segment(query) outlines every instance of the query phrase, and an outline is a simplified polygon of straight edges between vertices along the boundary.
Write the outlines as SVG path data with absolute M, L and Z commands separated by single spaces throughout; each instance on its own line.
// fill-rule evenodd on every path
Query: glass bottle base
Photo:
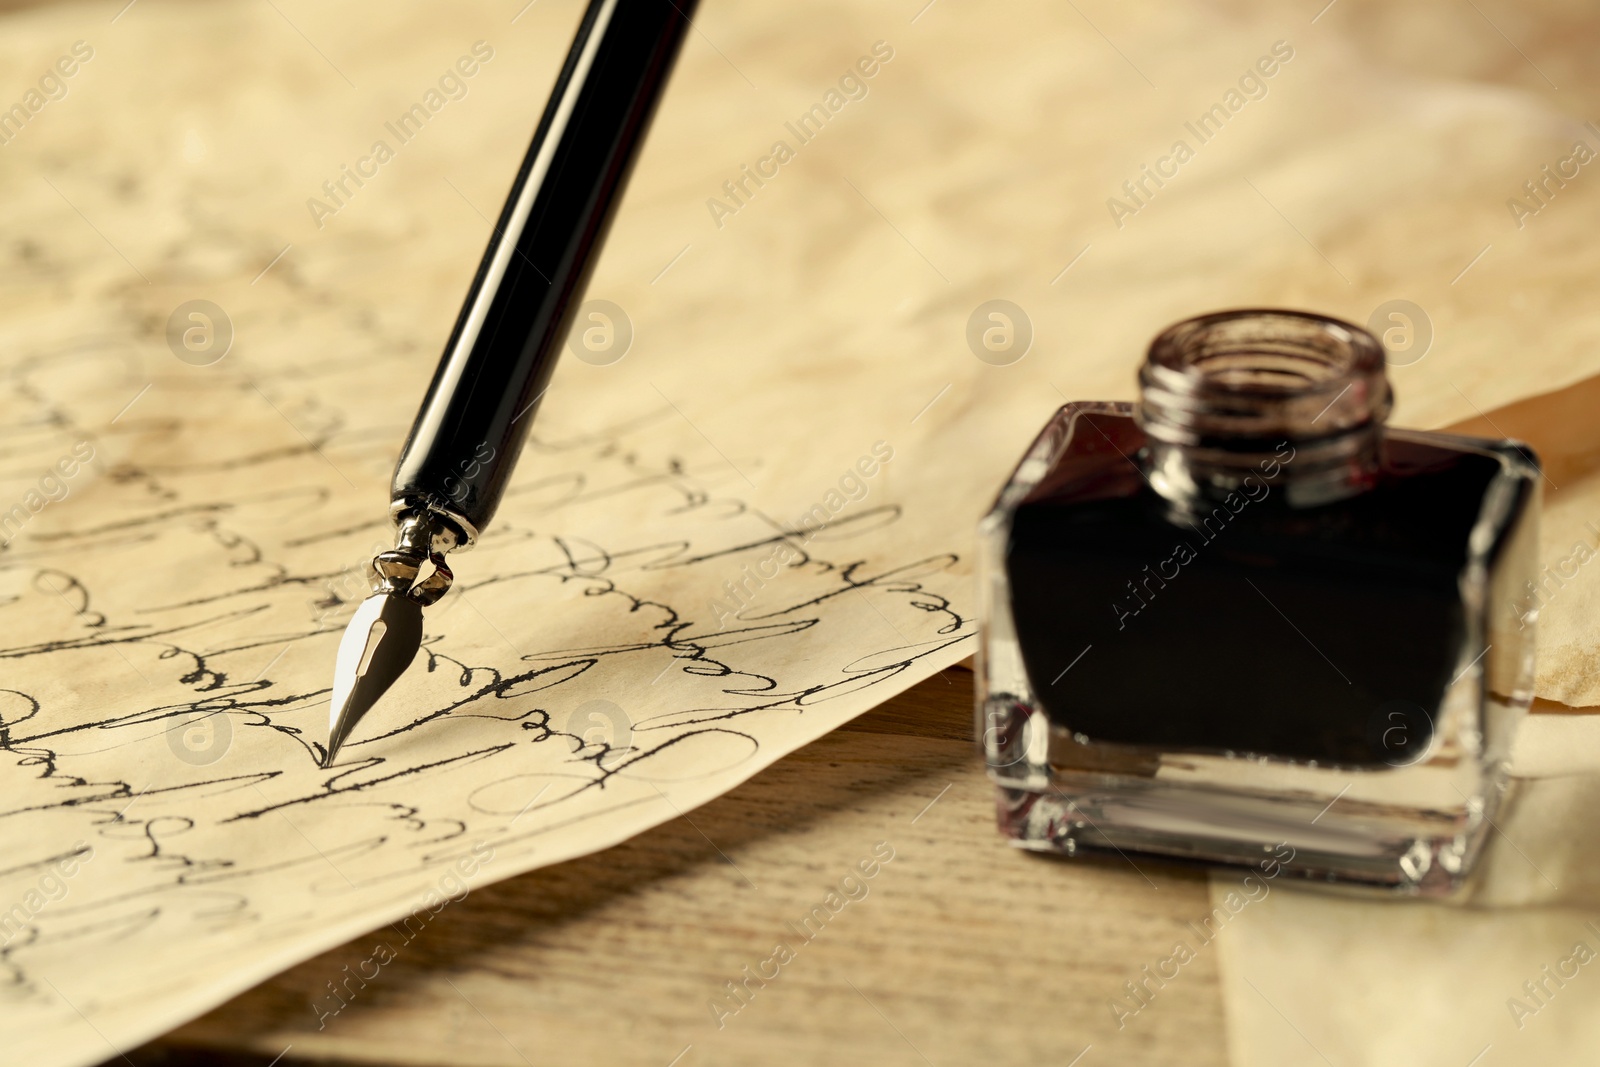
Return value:
M 1068 856 L 1111 856 L 1137 863 L 1141 857 L 1260 870 L 1263 861 L 1275 857 L 1285 875 L 1303 880 L 1428 897 L 1444 896 L 1459 888 L 1481 850 L 1505 787 L 1504 775 L 1460 781 L 1459 769 L 1443 767 L 1352 771 L 1333 768 L 1283 767 L 1282 788 L 1267 792 L 1225 787 L 1205 764 L 1236 761 L 1188 757 L 1158 775 L 1133 781 L 1127 774 L 1052 770 L 1044 781 L 995 778 L 998 829 L 1016 847 Z M 1418 794 L 1396 804 L 1395 785 L 1399 776 Z

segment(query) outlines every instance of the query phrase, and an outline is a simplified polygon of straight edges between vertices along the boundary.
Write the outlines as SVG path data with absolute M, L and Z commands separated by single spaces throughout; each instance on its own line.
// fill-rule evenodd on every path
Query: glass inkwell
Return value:
M 1003 832 L 1021 847 L 1058 853 L 1117 852 L 1251 866 L 1289 845 L 1287 872 L 1319 880 L 1429 894 L 1449 892 L 1473 865 L 1504 789 L 1513 733 L 1532 695 L 1533 611 L 1524 594 L 1536 566 L 1539 469 L 1525 445 L 1386 427 L 1391 400 L 1382 345 L 1364 329 L 1328 317 L 1288 311 L 1240 310 L 1182 321 L 1155 338 L 1141 371 L 1139 403 L 1080 402 L 1061 407 L 1031 446 L 980 527 L 984 629 L 979 660 L 978 724 Z

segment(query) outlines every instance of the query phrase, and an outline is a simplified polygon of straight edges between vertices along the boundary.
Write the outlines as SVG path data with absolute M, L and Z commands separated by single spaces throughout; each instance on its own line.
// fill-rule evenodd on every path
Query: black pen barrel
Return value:
M 573 320 L 595 260 L 694 9 L 694 0 L 592 0 L 588 7 L 418 415 L 399 458 L 391 489 L 396 512 L 430 510 L 458 525 L 465 541 L 472 541 L 494 515 Z

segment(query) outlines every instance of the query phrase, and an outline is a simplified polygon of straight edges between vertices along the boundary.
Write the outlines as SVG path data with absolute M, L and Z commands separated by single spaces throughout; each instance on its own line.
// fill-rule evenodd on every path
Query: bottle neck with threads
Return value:
M 1138 460 L 1154 491 L 1178 505 L 1201 505 L 1236 493 L 1253 500 L 1272 492 L 1292 506 L 1312 506 L 1354 495 L 1373 485 L 1384 423 L 1392 404 L 1382 345 L 1365 329 L 1325 316 L 1280 310 L 1239 310 L 1212 314 L 1178 323 L 1155 337 L 1141 371 L 1137 420 L 1148 438 Z

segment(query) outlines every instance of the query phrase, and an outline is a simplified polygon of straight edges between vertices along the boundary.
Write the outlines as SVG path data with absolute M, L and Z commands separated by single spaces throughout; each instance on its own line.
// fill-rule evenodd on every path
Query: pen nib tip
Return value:
M 355 726 L 407 668 L 420 646 L 422 634 L 422 608 L 416 601 L 403 595 L 385 592 L 369 597 L 356 611 L 344 633 L 338 652 L 330 708 L 328 745 L 320 766 L 330 768 L 342 744 Z

